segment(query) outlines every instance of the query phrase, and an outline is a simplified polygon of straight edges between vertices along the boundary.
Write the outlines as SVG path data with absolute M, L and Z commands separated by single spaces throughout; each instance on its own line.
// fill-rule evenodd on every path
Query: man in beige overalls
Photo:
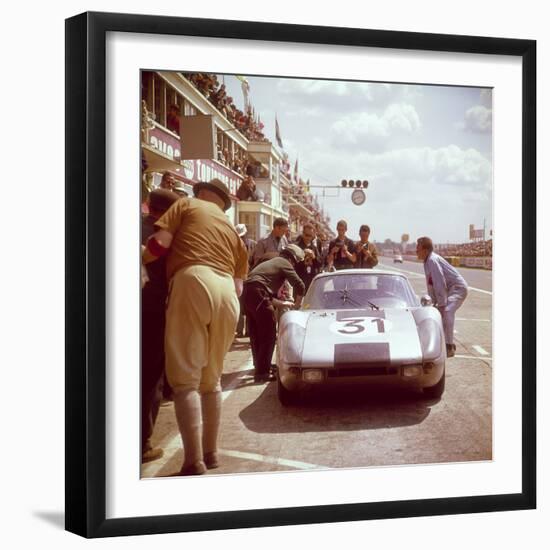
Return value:
M 167 276 L 171 284 L 167 308 L 165 345 L 167 378 L 174 391 L 175 412 L 184 447 L 184 461 L 179 475 L 198 475 L 218 466 L 217 443 L 221 411 L 221 376 L 225 356 L 233 341 L 239 313 L 238 297 L 242 291 L 242 282 L 248 272 L 248 256 L 245 246 L 224 212 L 231 204 L 228 188 L 218 179 L 207 182 L 198 182 L 193 189 L 196 198 L 180 198 L 156 223 L 157 232 L 149 238 L 143 262 L 167 254 Z

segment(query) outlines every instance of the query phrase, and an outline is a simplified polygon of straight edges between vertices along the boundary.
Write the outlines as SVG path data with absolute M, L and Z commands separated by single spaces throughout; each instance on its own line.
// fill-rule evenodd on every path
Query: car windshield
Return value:
M 304 299 L 303 304 L 303 309 L 343 309 L 366 308 L 376 309 L 413 307 L 418 305 L 418 301 L 407 279 L 399 275 L 389 274 L 346 274 L 341 273 L 330 276 L 323 276 L 315 278 Z

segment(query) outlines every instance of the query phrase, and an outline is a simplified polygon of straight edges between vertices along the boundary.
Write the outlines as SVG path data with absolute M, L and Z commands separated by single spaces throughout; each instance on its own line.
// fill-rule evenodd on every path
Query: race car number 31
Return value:
M 331 332 L 345 336 L 349 336 L 351 337 L 387 333 L 391 328 L 391 323 L 386 319 L 367 317 L 351 317 L 332 323 L 330 327 Z

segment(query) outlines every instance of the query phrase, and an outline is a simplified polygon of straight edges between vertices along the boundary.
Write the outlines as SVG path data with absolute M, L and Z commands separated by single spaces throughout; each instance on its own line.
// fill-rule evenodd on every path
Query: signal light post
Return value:
M 362 205 L 366 200 L 366 196 L 364 191 L 369 187 L 369 180 L 357 180 L 349 179 L 351 180 L 342 179 L 340 186 L 334 185 L 309 185 L 308 190 L 311 188 L 319 188 L 323 189 L 323 198 L 325 189 L 343 189 L 341 188 L 353 189 L 351 196 L 352 202 L 356 205 Z M 289 193 L 288 196 L 299 197 L 300 195 Z

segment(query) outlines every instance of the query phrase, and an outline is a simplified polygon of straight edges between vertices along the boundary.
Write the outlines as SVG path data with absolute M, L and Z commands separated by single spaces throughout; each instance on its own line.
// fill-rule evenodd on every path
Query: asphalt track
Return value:
M 457 356 L 446 361 L 446 390 L 441 399 L 427 400 L 417 393 L 403 392 L 358 391 L 351 394 L 338 394 L 312 399 L 298 406 L 282 407 L 277 399 L 275 383 L 254 384 L 248 338 L 237 339 L 227 356 L 222 381 L 224 399 L 220 437 L 220 468 L 207 472 L 208 476 L 246 473 L 447 463 L 452 462 L 488 461 L 492 459 L 492 308 L 491 272 L 475 269 L 461 269 L 470 287 L 467 300 L 457 313 L 455 332 Z M 169 476 L 179 470 L 182 462 L 182 444 L 176 425 L 172 404 L 161 407 L 152 443 L 164 448 L 164 458 L 141 466 L 142 478 Z M 407 262 L 394 265 L 391 259 L 382 258 L 379 268 L 405 271 L 417 295 L 425 293 L 425 281 L 421 263 Z
M 469 286 L 479 290 L 492 291 L 492 271 L 488 270 L 472 268 L 463 268 L 459 267 L 458 270 L 466 280 Z M 392 269 L 410 274 L 424 274 L 422 262 L 407 261 L 406 259 L 403 263 L 395 263 L 389 258 L 381 258 L 380 265 Z

